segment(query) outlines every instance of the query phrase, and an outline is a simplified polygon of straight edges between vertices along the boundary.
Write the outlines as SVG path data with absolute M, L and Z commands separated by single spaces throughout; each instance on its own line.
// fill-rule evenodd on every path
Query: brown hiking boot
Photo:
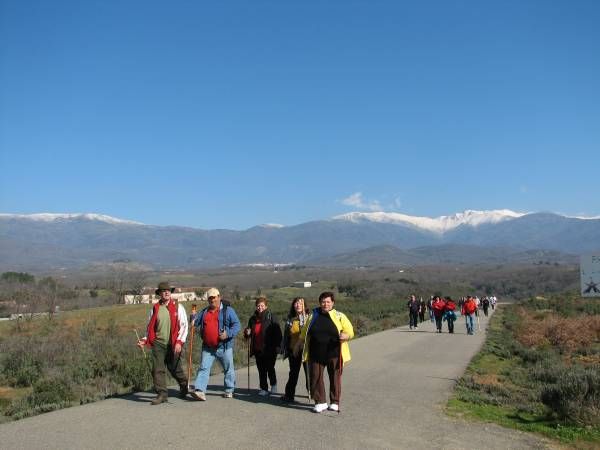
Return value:
M 151 405 L 158 405 L 160 404 L 168 401 L 168 397 L 166 394 L 162 393 L 156 397 L 156 398 L 151 401 Z

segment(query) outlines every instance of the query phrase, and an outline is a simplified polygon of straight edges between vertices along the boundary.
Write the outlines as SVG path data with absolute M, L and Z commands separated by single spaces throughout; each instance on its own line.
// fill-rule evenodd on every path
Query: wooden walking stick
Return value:
M 190 320 L 191 328 L 191 334 L 189 343 L 188 358 L 188 390 L 190 387 L 190 382 L 192 370 L 193 349 L 194 333 L 195 329 L 194 322 L 197 309 L 196 303 L 192 305 Z
M 151 372 L 152 372 L 152 367 L 151 369 L 150 363 L 148 359 L 147 353 L 146 353 L 143 345 L 139 348 L 141 348 L 146 364 Z M 136 328 L 134 328 L 134 332 L 135 332 L 137 338 L 137 342 L 139 342 L 141 340 L 139 336 L 138 332 Z

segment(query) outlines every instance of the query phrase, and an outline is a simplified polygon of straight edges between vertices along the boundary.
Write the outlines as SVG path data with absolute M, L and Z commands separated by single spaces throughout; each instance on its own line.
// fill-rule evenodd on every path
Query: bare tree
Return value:
M 143 295 L 147 274 L 146 272 L 130 270 L 125 263 L 115 263 L 109 276 L 107 288 L 112 291 L 114 295 L 115 303 L 124 303 L 124 296 L 129 293 L 138 296 Z
M 53 277 L 47 277 L 39 281 L 38 285 L 39 289 L 39 293 L 44 304 L 50 320 L 52 319 L 57 310 L 59 302 L 59 288 L 58 283 Z

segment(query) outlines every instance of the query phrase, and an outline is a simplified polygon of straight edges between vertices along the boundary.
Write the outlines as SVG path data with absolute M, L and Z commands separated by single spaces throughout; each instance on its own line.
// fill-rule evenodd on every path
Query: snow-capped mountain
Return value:
M 114 224 L 143 225 L 139 222 L 121 219 L 106 215 L 89 213 L 47 213 L 25 214 L 6 214 L 0 213 L 0 219 L 4 218 L 7 219 L 20 219 L 44 222 L 50 222 L 62 220 L 87 220 L 104 222 Z
M 90 264 L 127 260 L 164 269 L 183 269 L 229 265 L 289 263 L 308 264 L 319 261 L 332 261 L 344 254 L 346 259 L 359 262 L 368 258 L 371 264 L 399 258 L 398 253 L 389 249 L 393 247 L 404 252 L 419 248 L 418 253 L 402 254 L 413 264 L 443 261 L 470 263 L 491 261 L 490 252 L 502 259 L 528 258 L 548 251 L 575 254 L 600 252 L 600 218 L 573 218 L 551 213 L 519 213 L 508 210 L 489 211 L 469 211 L 435 218 L 417 217 L 396 213 L 350 213 L 328 219 L 281 227 L 274 224 L 263 224 L 243 231 L 227 230 L 205 230 L 175 226 L 151 226 L 99 214 L 0 214 L 0 270 L 51 270 L 61 267 L 77 268 Z M 371 248 L 375 251 L 360 252 Z
M 482 211 L 470 210 L 448 216 L 442 216 L 435 218 L 412 216 L 399 213 L 373 212 L 368 213 L 364 212 L 354 212 L 336 216 L 332 219 L 358 223 L 362 221 L 367 221 L 400 225 L 407 225 L 436 233 L 444 233 L 464 225 L 475 227 L 484 224 L 493 224 L 512 219 L 524 216 L 526 214 L 505 209 L 501 210 Z

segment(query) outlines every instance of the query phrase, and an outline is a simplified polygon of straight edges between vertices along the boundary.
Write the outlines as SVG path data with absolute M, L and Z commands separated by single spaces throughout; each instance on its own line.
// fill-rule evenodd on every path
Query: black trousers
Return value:
M 441 333 L 442 328 L 442 324 L 443 316 L 439 315 L 441 316 L 437 317 L 439 316 L 435 316 L 436 327 Z
M 448 325 L 448 327 L 449 333 L 454 333 L 454 319 L 449 319 L 451 318 L 447 319 Z
M 259 379 L 260 389 L 267 391 L 269 390 L 269 385 L 267 381 L 267 377 L 271 386 L 276 385 L 277 381 L 275 369 L 275 364 L 277 356 L 276 354 L 264 354 L 260 353 L 255 355 L 256 363 L 259 375 Z
M 289 377 L 285 387 L 285 395 L 288 399 L 293 400 L 295 396 L 295 392 L 299 377 L 300 369 L 302 367 L 304 367 L 305 377 L 306 381 L 305 382 L 307 391 L 308 393 L 309 387 L 307 373 L 307 364 L 302 362 L 302 353 L 297 357 L 290 353 L 288 358 L 289 364 Z
M 417 327 L 418 323 L 418 312 L 414 312 L 411 310 L 409 310 L 409 321 L 410 327 Z

